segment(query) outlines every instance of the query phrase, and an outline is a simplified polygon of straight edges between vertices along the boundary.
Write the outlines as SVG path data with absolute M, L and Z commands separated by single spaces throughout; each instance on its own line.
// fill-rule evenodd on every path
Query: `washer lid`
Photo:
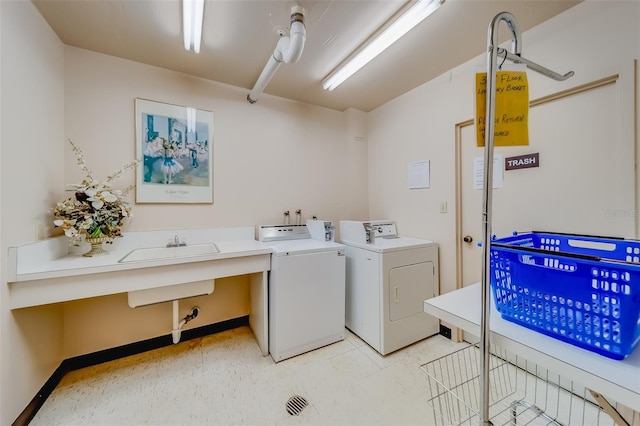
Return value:
M 342 244 L 356 247 L 376 252 L 383 253 L 426 247 L 430 247 L 437 246 L 437 242 L 433 241 L 407 237 L 398 237 L 386 238 L 375 238 L 374 243 L 366 244 L 347 242 L 349 241 L 341 241 Z
M 283 256 L 318 252 L 333 251 L 344 251 L 344 245 L 330 241 L 321 241 L 313 239 L 301 239 L 299 240 L 295 240 L 271 242 L 266 243 L 272 250 L 274 255 L 279 256 Z

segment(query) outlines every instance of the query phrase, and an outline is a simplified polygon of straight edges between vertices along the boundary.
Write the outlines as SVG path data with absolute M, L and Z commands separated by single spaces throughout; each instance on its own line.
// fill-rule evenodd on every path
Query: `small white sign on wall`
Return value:
M 495 189 L 502 188 L 504 175 L 503 172 L 503 154 L 494 154 L 493 173 L 493 178 L 492 187 Z M 474 190 L 483 189 L 484 185 L 484 157 L 475 157 L 473 165 L 474 169 L 473 173 L 474 181 Z
M 430 188 L 430 167 L 429 160 L 422 160 L 409 163 L 409 189 L 413 189 Z

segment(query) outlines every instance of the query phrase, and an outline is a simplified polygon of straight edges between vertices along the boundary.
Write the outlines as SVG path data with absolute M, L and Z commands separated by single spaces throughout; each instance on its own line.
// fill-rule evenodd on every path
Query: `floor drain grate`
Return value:
M 298 415 L 307 407 L 308 403 L 306 399 L 301 396 L 297 395 L 292 397 L 287 401 L 286 406 L 287 412 L 291 415 Z

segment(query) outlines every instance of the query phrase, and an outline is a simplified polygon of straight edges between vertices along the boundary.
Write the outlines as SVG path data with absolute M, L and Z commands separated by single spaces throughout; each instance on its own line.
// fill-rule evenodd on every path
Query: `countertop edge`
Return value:
M 83 275 L 90 275 L 111 272 L 131 270 L 181 264 L 204 262 L 243 257 L 271 254 L 272 250 L 268 248 L 262 249 L 252 249 L 244 251 L 229 252 L 170 259 L 145 260 L 123 263 L 116 262 L 105 265 L 95 266 L 86 266 L 69 268 L 53 269 L 39 272 L 25 273 L 16 273 L 8 282 L 18 283 L 20 282 L 42 280 Z M 86 259 L 79 255 L 69 255 L 65 258 L 71 258 Z

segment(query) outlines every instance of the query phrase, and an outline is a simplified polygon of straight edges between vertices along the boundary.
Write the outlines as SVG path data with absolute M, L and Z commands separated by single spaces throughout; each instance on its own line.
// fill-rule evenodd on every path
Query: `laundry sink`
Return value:
M 203 256 L 218 253 L 220 253 L 216 245 L 212 243 L 205 244 L 198 244 L 181 246 L 163 247 L 140 248 L 134 250 L 118 261 L 121 263 L 166 259 L 185 258 L 190 257 Z

